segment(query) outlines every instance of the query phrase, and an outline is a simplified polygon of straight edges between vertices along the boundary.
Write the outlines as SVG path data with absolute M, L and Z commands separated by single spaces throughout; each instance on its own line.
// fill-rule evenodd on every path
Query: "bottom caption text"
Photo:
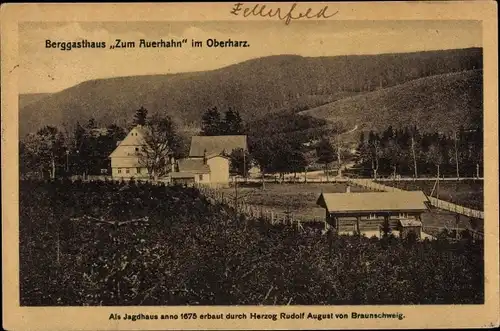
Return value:
M 268 320 L 272 321 L 285 320 L 316 320 L 320 321 L 324 320 L 345 319 L 391 319 L 402 320 L 405 318 L 404 314 L 397 312 L 381 312 L 373 313 L 361 312 L 339 313 L 314 313 L 310 312 L 294 313 L 287 313 L 283 312 L 279 313 L 228 313 L 219 312 L 215 313 L 186 313 L 154 314 L 146 313 L 128 314 L 110 313 L 108 320 L 126 320 L 131 321 L 154 320 Z

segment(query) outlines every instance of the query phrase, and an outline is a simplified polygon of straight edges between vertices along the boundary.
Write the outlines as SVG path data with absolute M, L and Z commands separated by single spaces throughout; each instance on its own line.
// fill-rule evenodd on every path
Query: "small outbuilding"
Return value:
M 338 233 L 369 232 L 379 231 L 380 227 L 385 223 L 389 224 L 390 228 L 397 231 L 401 229 L 406 229 L 402 232 L 414 231 L 418 228 L 418 224 L 420 224 L 419 234 L 421 230 L 421 214 L 429 210 L 429 201 L 426 195 L 421 191 L 400 191 L 396 192 L 370 192 L 322 193 L 317 200 L 317 204 L 325 209 L 325 222 L 334 228 Z
M 400 237 L 404 239 L 405 238 L 407 238 L 410 233 L 414 233 L 416 238 L 421 238 L 422 232 L 422 222 L 418 220 L 406 219 L 402 219 L 400 220 L 399 221 L 399 229 Z

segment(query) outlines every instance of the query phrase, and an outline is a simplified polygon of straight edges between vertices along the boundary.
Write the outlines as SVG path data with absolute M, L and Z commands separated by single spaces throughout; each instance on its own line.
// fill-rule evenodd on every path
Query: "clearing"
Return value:
M 324 217 L 325 213 L 324 209 L 316 205 L 316 200 L 322 192 L 327 193 L 340 193 L 346 191 L 347 183 L 341 183 L 266 183 L 263 190 L 260 183 L 250 183 L 248 184 L 238 183 L 238 197 L 247 204 L 256 206 L 260 206 L 268 210 L 278 213 L 291 212 L 296 215 L 304 215 L 316 217 Z M 433 209 L 422 215 L 422 219 L 424 226 L 431 227 L 455 227 L 455 215 L 449 212 L 437 209 Z M 458 226 L 461 228 L 468 228 L 469 226 L 480 231 L 483 231 L 483 221 L 471 223 L 469 217 L 461 216 Z M 235 187 L 221 189 L 226 196 L 235 197 Z M 351 186 L 351 192 L 366 192 L 369 190 L 356 186 Z M 432 185 L 429 190 L 425 187 L 420 188 L 428 195 L 432 189 Z M 406 189 L 410 189 L 412 182 L 408 182 L 400 185 L 408 185 Z M 443 199 L 445 190 L 440 186 L 440 191 Z M 384 181 L 382 184 L 391 185 L 391 182 Z M 450 192 L 453 187 L 450 182 L 448 185 Z

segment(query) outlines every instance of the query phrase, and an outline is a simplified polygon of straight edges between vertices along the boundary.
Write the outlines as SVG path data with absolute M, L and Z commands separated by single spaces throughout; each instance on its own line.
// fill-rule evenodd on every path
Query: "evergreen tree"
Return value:
M 93 129 L 97 128 L 97 124 L 95 119 L 94 118 L 90 118 L 88 121 L 86 128 L 90 130 Z
M 202 130 L 201 134 L 207 136 L 221 135 L 222 131 L 223 123 L 221 119 L 221 115 L 217 107 L 212 107 L 214 108 L 209 109 L 203 114 L 202 119 Z
M 239 113 L 230 107 L 225 113 L 225 116 L 224 121 L 221 126 L 220 134 L 225 135 L 239 135 L 243 134 L 244 129 L 243 122 Z
M 142 125 L 142 126 L 146 125 L 147 118 L 148 114 L 148 110 L 141 106 L 141 108 L 137 110 L 136 111 L 134 115 L 133 125 L 135 126 L 138 125 Z

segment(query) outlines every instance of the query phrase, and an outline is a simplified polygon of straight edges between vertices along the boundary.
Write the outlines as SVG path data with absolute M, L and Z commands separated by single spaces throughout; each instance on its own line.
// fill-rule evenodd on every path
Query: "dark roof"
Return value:
M 190 172 L 173 172 L 171 173 L 170 174 L 170 178 L 194 178 L 195 176 L 196 175 Z
M 240 148 L 246 150 L 248 149 L 247 144 L 247 135 L 229 135 L 227 136 L 194 136 L 192 137 L 189 155 L 191 157 L 203 157 L 205 152 L 208 155 L 221 154 L 224 152 L 229 154 L 235 149 Z
M 206 163 L 205 165 L 203 159 L 195 159 L 185 158 L 187 159 L 182 159 L 178 160 L 178 168 L 179 172 L 203 173 L 210 173 L 210 168 Z
M 421 191 L 407 191 L 403 192 L 367 192 L 345 193 L 322 193 L 317 200 L 317 204 L 322 207 L 327 209 L 329 213 L 343 213 L 366 212 L 399 211 L 424 211 L 428 210 L 426 203 L 428 200 L 427 196 Z

